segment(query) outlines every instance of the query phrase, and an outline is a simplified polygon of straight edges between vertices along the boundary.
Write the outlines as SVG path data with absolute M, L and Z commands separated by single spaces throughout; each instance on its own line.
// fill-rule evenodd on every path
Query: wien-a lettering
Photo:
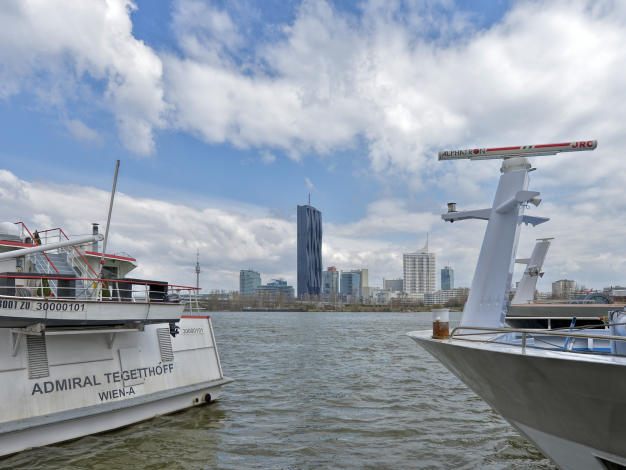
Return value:
M 105 401 L 109 400 L 133 396 L 135 395 L 135 389 L 131 386 L 126 389 L 124 388 L 109 390 L 102 392 L 98 392 L 98 395 L 101 401 Z

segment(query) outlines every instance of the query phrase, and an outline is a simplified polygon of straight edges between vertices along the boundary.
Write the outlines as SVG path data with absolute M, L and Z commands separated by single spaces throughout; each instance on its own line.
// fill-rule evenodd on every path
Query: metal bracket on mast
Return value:
M 540 193 L 536 191 L 531 191 L 523 190 L 517 192 L 514 197 L 512 197 L 503 202 L 495 208 L 496 212 L 503 214 L 509 212 L 514 209 L 519 205 L 531 202 L 531 201 L 535 201 L 536 206 L 540 203 L 540 199 L 538 197 Z
M 491 212 L 491 208 L 484 209 L 465 211 L 459 211 L 449 212 L 441 216 L 444 221 L 449 222 L 453 222 L 463 220 L 474 219 L 485 220 L 489 220 Z
M 535 226 L 546 222 L 550 220 L 549 218 L 533 216 L 525 215 L 523 215 L 521 221 L 523 223 L 527 225 L 529 224 L 533 226 Z

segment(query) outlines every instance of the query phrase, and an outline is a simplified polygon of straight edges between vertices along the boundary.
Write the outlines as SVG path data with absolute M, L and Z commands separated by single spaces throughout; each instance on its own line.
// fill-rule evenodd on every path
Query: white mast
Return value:
M 116 160 L 114 175 L 111 193 L 106 226 L 100 262 L 100 266 L 98 278 L 102 279 L 102 273 L 104 265 L 104 257 L 107 249 L 107 245 L 111 218 L 113 206 L 116 190 L 119 168 L 120 164 L 120 160 Z
M 529 173 L 531 166 L 526 157 L 552 155 L 561 152 L 592 150 L 597 147 L 597 141 L 590 140 L 565 143 L 447 151 L 439 152 L 439 160 L 468 159 L 472 160 L 493 159 L 503 159 L 500 179 L 491 208 L 462 212 L 457 212 L 455 204 L 448 204 L 449 213 L 442 215 L 443 220 L 451 222 L 468 219 L 480 219 L 488 221 L 468 299 L 463 312 L 461 326 L 501 327 L 505 324 L 506 311 L 521 223 L 536 225 L 545 222 L 550 219 L 522 215 L 529 202 L 536 206 L 540 204 L 539 192 L 528 191 Z

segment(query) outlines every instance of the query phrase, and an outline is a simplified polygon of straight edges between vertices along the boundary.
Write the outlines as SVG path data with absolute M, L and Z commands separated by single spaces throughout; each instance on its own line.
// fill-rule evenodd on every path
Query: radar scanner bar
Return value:
M 528 157 L 548 155 L 554 155 L 558 153 L 565 152 L 585 151 L 594 150 L 597 146 L 597 140 L 588 140 L 586 141 L 580 141 L 561 143 L 546 144 L 489 148 L 480 148 L 456 150 L 450 150 L 440 151 L 438 155 L 438 160 L 458 160 L 463 159 L 476 160 L 499 159 L 523 156 Z

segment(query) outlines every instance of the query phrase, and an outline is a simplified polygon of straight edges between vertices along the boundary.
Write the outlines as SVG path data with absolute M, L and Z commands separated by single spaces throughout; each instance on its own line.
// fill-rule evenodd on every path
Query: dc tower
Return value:
M 319 296 L 321 294 L 322 280 L 322 216 L 319 210 L 310 205 L 310 195 L 309 198 L 309 203 L 305 205 L 301 205 L 297 206 L 297 290 L 298 298 L 303 299 Z

